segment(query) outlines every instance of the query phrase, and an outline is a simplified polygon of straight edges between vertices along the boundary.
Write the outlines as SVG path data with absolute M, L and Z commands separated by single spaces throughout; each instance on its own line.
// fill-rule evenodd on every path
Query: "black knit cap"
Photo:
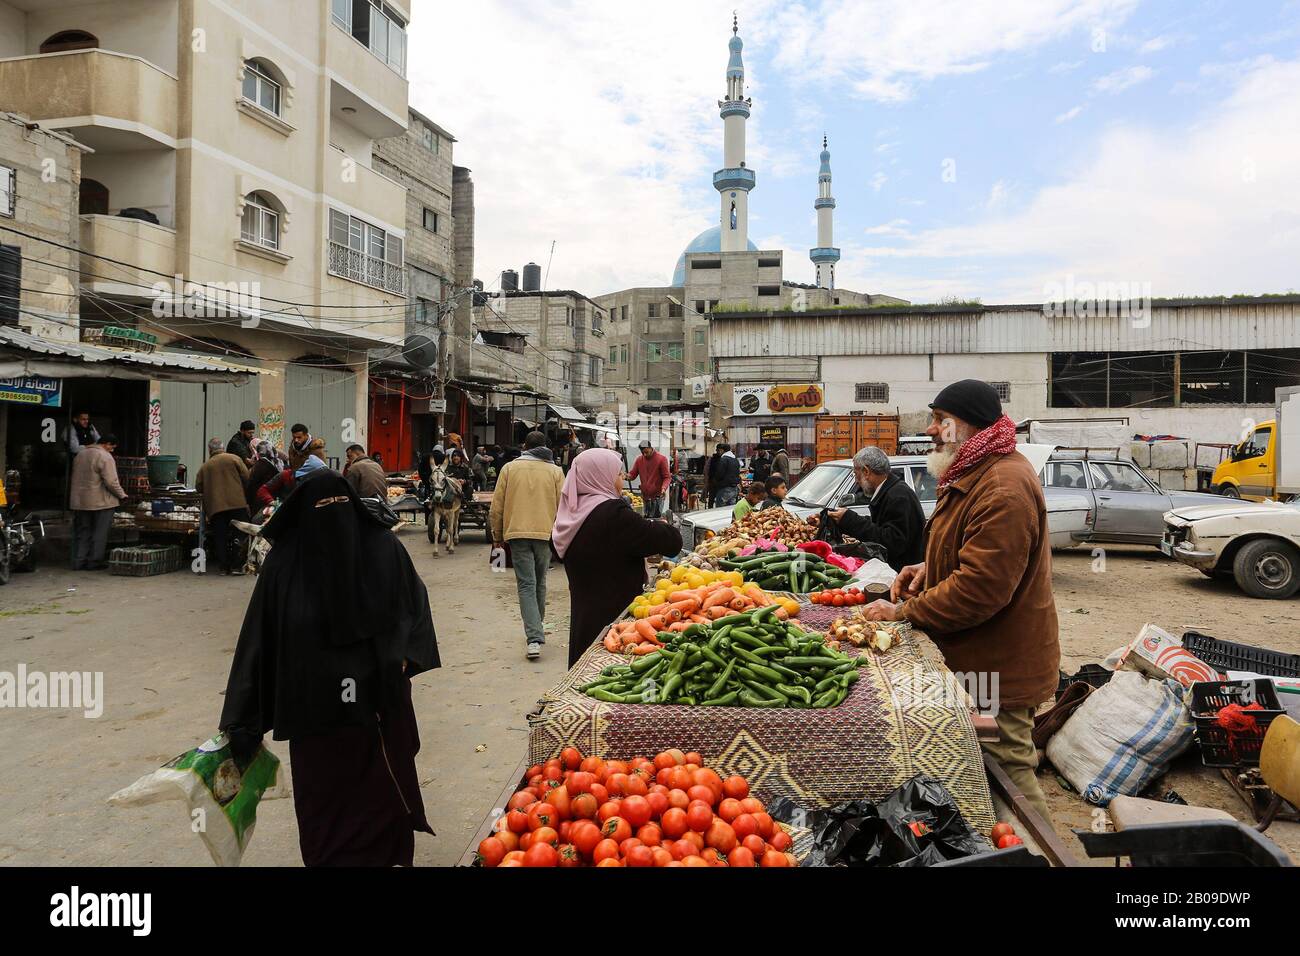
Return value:
M 949 385 L 942 390 L 931 404 L 930 408 L 945 411 L 980 429 L 987 428 L 1003 415 L 1001 403 L 995 388 L 986 382 L 972 379 L 967 379 Z

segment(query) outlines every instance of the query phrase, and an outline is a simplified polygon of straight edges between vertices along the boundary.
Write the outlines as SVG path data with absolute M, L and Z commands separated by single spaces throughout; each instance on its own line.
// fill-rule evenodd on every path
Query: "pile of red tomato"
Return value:
M 575 748 L 566 748 L 559 758 L 528 768 L 526 786 L 512 796 L 492 835 L 479 842 L 478 862 L 485 867 L 576 867 L 580 866 L 685 867 L 796 867 L 791 838 L 765 811 L 763 803 L 750 795 L 744 776 L 723 777 L 702 765 L 700 754 L 673 749 L 660 753 L 652 760 L 640 757 L 625 761 L 582 756 Z
M 832 605 L 837 607 L 862 605 L 867 602 L 867 597 L 864 592 L 854 586 L 846 589 L 842 588 L 828 589 L 811 593 L 808 598 L 812 603 L 822 605 Z

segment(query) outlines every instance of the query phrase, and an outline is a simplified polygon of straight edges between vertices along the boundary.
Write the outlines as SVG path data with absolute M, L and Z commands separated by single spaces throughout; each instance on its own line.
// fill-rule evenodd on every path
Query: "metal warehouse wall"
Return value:
M 1259 303 L 1154 307 L 1146 317 L 1050 318 L 1040 306 L 996 307 L 980 312 L 857 313 L 829 316 L 789 313 L 739 318 L 722 315 L 712 318 L 711 358 L 763 357 L 771 362 L 782 356 L 947 354 L 1015 352 L 1122 351 L 1167 351 L 1173 349 L 1263 349 L 1300 347 L 1300 303 L 1285 301 L 1276 303 Z

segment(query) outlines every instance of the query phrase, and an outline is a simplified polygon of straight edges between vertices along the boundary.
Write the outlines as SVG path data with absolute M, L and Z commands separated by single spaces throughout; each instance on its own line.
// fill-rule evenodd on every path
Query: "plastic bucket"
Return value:
M 150 484 L 154 486 L 164 486 L 176 482 L 180 460 L 179 456 L 171 455 L 150 456 L 147 460 L 148 476 Z

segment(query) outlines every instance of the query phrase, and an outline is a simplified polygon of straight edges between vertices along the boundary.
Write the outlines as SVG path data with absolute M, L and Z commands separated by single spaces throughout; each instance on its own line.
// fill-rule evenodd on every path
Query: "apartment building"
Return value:
M 382 453 L 383 461 L 393 468 L 415 467 L 417 452 L 436 443 L 439 425 L 435 402 L 444 399 L 441 384 L 448 360 L 441 346 L 450 345 L 450 316 L 441 317 L 440 308 L 455 306 L 456 284 L 453 149 L 455 137 L 426 116 L 411 108 L 404 134 L 376 141 L 373 152 L 375 169 L 406 188 L 405 229 L 405 260 L 408 306 L 404 334 L 409 341 L 415 335 L 433 344 L 428 353 L 437 363 L 416 368 L 411 359 L 424 360 L 425 355 L 386 348 L 371 353 L 369 449 Z
M 367 372 L 372 350 L 399 346 L 405 333 L 409 283 L 406 265 L 408 191 L 376 161 L 374 143 L 405 134 L 409 126 L 405 67 L 409 0 L 114 0 L 110 2 L 0 0 L 0 109 L 19 111 L 93 149 L 82 160 L 79 208 L 82 325 L 129 325 L 155 334 L 166 349 L 233 356 L 264 371 L 245 385 L 156 381 L 149 388 L 162 429 L 149 451 L 176 454 L 193 467 L 201 461 L 206 437 L 228 437 L 243 418 L 256 421 L 263 436 L 282 444 L 290 424 L 304 421 L 336 457 L 347 443 L 366 440 Z
M 558 405 L 572 406 L 585 414 L 592 414 L 604 399 L 604 382 L 606 309 L 583 294 L 570 290 L 550 291 L 509 291 L 486 298 L 472 311 L 475 334 L 470 353 L 470 374 L 490 380 L 516 383 Z

